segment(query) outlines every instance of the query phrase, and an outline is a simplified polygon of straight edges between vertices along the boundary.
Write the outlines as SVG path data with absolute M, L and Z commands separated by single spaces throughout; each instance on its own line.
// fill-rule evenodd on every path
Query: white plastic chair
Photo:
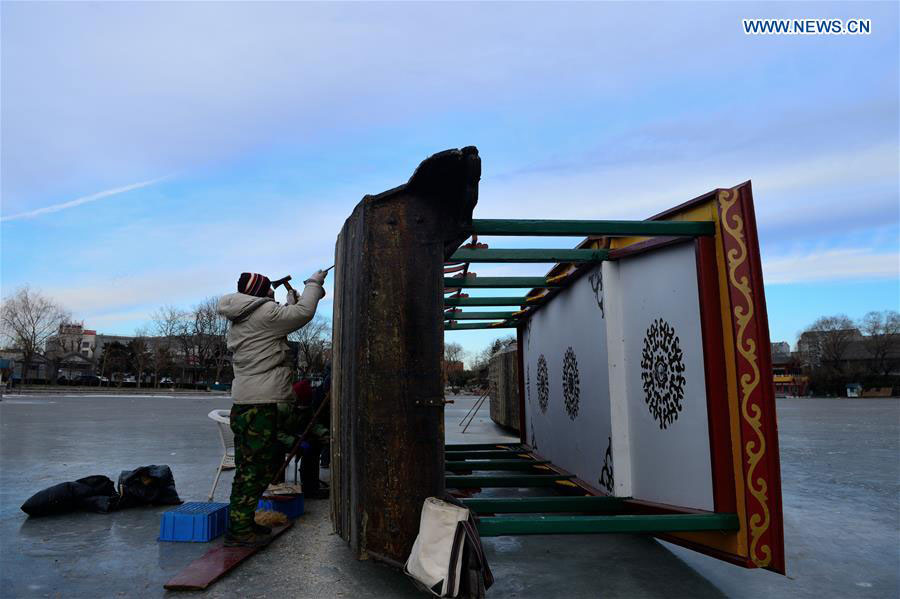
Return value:
M 233 433 L 230 427 L 230 410 L 224 409 L 212 410 L 208 415 L 209 418 L 216 422 L 223 448 L 224 453 L 221 461 L 218 467 L 214 482 L 207 501 L 212 501 L 222 470 L 235 468 L 235 459 L 234 438 Z

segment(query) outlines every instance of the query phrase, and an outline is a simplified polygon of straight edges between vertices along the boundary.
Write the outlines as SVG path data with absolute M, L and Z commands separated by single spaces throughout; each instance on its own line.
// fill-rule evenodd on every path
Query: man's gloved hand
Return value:
M 318 270 L 311 275 L 308 279 L 304 281 L 304 284 L 307 284 L 311 282 L 323 285 L 328 272 L 322 270 Z
M 293 289 L 287 291 L 286 302 L 287 305 L 292 305 L 296 304 L 299 300 L 299 295 L 297 291 Z

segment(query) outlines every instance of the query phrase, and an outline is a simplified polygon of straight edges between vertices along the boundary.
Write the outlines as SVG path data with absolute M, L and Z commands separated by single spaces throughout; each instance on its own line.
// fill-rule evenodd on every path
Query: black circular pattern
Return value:
M 541 412 L 546 414 L 549 400 L 549 379 L 546 359 L 542 353 L 538 358 L 537 369 L 537 381 L 538 401 Z
M 662 319 L 656 319 L 648 328 L 644 339 L 641 364 L 644 395 L 651 414 L 658 423 L 661 429 L 665 429 L 675 421 L 682 409 L 682 402 L 684 398 L 685 368 L 680 342 L 672 326 Z
M 563 368 L 563 389 L 565 401 L 565 409 L 571 420 L 575 420 L 578 415 L 580 395 L 580 384 L 578 366 L 576 356 L 572 347 L 569 347 L 565 354 Z

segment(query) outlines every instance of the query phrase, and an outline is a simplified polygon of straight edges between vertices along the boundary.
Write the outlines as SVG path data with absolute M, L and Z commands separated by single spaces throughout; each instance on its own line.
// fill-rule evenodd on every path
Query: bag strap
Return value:
M 466 533 L 466 544 L 472 555 L 475 559 L 482 574 L 485 591 L 494 584 L 494 578 L 486 558 L 480 539 L 475 518 L 470 514 L 469 518 L 465 521 L 461 522 Z

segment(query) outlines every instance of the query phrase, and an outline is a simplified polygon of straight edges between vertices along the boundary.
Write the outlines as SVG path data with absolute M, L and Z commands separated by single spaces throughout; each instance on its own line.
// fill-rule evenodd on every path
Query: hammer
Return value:
M 289 282 L 293 278 L 289 275 L 277 280 L 271 281 L 271 285 L 273 289 L 277 289 L 280 285 L 284 285 L 287 290 L 292 291 L 293 289 Z M 326 274 L 330 270 L 334 268 L 335 264 L 325 269 Z
M 273 289 L 277 289 L 280 285 L 284 285 L 288 291 L 292 291 L 293 289 L 289 282 L 293 278 L 289 275 L 277 280 L 271 281 L 271 285 Z

